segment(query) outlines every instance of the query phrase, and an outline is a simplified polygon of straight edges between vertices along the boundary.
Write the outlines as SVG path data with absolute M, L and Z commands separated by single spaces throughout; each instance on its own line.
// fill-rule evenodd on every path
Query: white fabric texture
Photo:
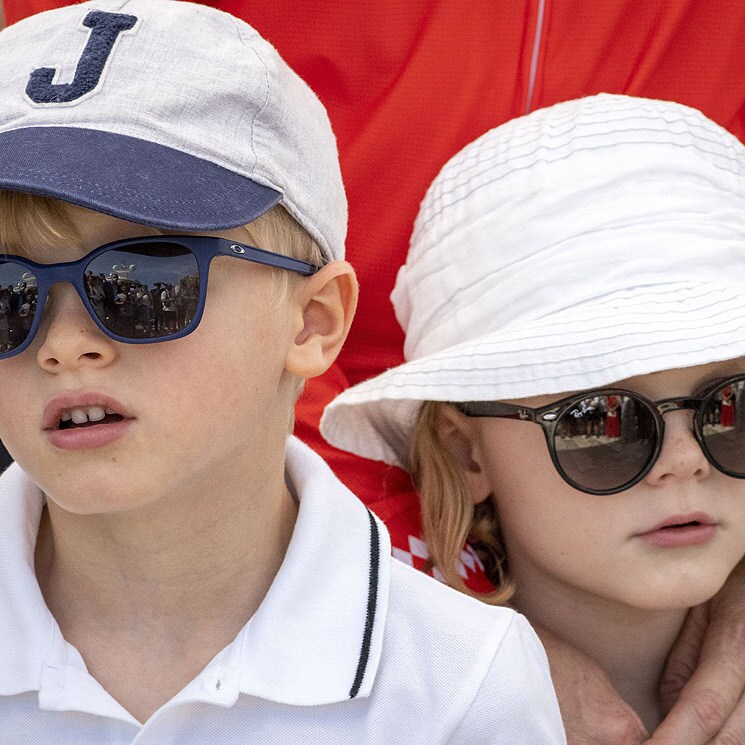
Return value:
M 406 468 L 411 429 L 422 401 L 498 400 L 568 392 L 606 385 L 634 375 L 734 358 L 745 353 L 745 148 L 735 137 L 693 109 L 674 103 L 603 94 L 542 109 L 493 129 L 466 147 L 442 169 L 425 196 L 416 223 L 406 264 L 400 269 L 391 299 L 406 336 L 404 364 L 347 390 L 327 407 L 320 430 L 334 446 Z
M 334 136 L 324 107 L 310 89 L 251 26 L 224 12 L 181 0 L 96 0 L 72 5 L 30 17 L 3 31 L 0 58 L 0 133 L 30 127 L 71 127 L 97 129 L 164 145 L 211 162 L 282 193 L 282 204 L 315 237 L 328 259 L 344 258 L 347 210 Z M 43 106 L 22 95 L 32 70 L 52 66 L 58 68 L 57 82 L 73 80 L 78 60 L 91 32 L 81 23 L 91 9 L 138 16 L 137 26 L 121 34 L 96 89 L 67 105 Z
M 284 562 L 262 605 L 232 643 L 215 657 L 202 673 L 143 725 L 137 722 L 90 676 L 78 651 L 64 640 L 41 595 L 33 570 L 33 553 L 44 496 L 16 464 L 0 477 L 0 672 L 0 745 L 205 745 L 271 744 L 292 745 L 481 745 L 559 745 L 566 742 L 543 648 L 525 619 L 511 610 L 491 607 L 460 594 L 391 558 L 388 534 L 378 521 L 381 553 L 368 665 L 357 698 L 349 698 L 360 656 L 370 580 L 370 519 L 368 511 L 335 477 L 322 459 L 293 437 L 287 447 L 287 477 L 300 501 L 298 521 Z

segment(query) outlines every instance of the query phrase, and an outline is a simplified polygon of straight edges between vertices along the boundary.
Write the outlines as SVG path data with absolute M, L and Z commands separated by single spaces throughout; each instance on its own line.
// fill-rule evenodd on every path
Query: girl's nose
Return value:
M 692 431 L 692 411 L 673 411 L 665 415 L 665 433 L 659 457 L 645 479 L 648 484 L 661 485 L 672 481 L 701 480 L 709 475 L 712 469 Z
M 44 313 L 42 321 L 33 344 L 38 347 L 37 356 L 38 365 L 50 372 L 59 372 L 79 369 L 86 367 L 105 367 L 117 358 L 117 343 L 102 332 L 94 322 L 74 288 L 67 283 L 60 283 L 53 286 L 49 291 L 44 308 L 36 311 Z

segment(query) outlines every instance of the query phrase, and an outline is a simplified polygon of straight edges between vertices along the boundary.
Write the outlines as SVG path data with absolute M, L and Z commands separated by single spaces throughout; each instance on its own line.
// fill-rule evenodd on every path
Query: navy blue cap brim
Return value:
M 249 223 L 278 203 L 283 195 L 279 192 L 211 162 L 171 148 L 134 137 L 92 129 L 72 127 L 30 127 L 0 133 L 0 188 L 52 197 L 129 221 L 170 230 L 200 231 L 226 229 Z

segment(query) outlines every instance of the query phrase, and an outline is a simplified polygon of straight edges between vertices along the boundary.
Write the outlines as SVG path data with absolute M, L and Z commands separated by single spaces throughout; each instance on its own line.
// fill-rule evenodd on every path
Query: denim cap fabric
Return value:
M 343 259 L 347 212 L 335 141 L 325 109 L 310 88 L 285 64 L 275 49 L 250 26 L 224 12 L 181 0 L 95 0 L 32 16 L 0 32 L 0 187 L 49 195 L 125 219 L 170 229 L 198 230 L 225 229 L 250 222 L 279 201 L 319 243 L 327 259 Z
M 320 429 L 331 445 L 406 468 L 411 431 L 422 401 L 504 400 L 546 394 L 558 394 L 608 385 L 635 375 L 729 359 L 745 354 L 745 148 L 736 138 L 695 110 L 675 103 L 604 94 L 554 105 L 499 126 L 466 147 L 445 165 L 426 194 L 418 214 L 406 263 L 400 270 L 391 299 L 406 336 L 404 364 L 345 391 L 326 408 Z

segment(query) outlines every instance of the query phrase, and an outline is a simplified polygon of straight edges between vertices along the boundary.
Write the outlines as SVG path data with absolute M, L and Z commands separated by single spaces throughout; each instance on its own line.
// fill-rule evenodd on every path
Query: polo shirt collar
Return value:
M 380 659 L 388 600 L 390 561 L 390 539 L 384 527 L 354 495 L 340 482 L 321 458 L 295 437 L 288 439 L 286 465 L 288 482 L 299 499 L 299 511 L 295 529 L 281 568 L 264 600 L 245 630 L 239 685 L 241 692 L 292 705 L 316 705 L 337 702 L 370 694 Z
M 388 600 L 390 561 L 390 539 L 383 525 L 334 475 L 322 459 L 293 436 L 287 442 L 286 471 L 288 484 L 299 501 L 298 517 L 284 561 L 262 604 L 234 641 L 178 697 L 198 698 L 229 706 L 243 693 L 290 705 L 322 705 L 370 695 L 380 659 Z M 56 622 L 45 604 L 34 571 L 34 549 L 45 496 L 15 463 L 0 477 L 0 586 L 4 594 L 0 610 L 0 696 L 39 690 L 49 681 L 50 657 L 73 655 L 72 667 L 85 671 L 84 663 L 75 649 L 65 643 Z M 106 709 L 105 692 L 101 689 L 101 707 Z M 132 720 L 122 709 L 120 717 Z

